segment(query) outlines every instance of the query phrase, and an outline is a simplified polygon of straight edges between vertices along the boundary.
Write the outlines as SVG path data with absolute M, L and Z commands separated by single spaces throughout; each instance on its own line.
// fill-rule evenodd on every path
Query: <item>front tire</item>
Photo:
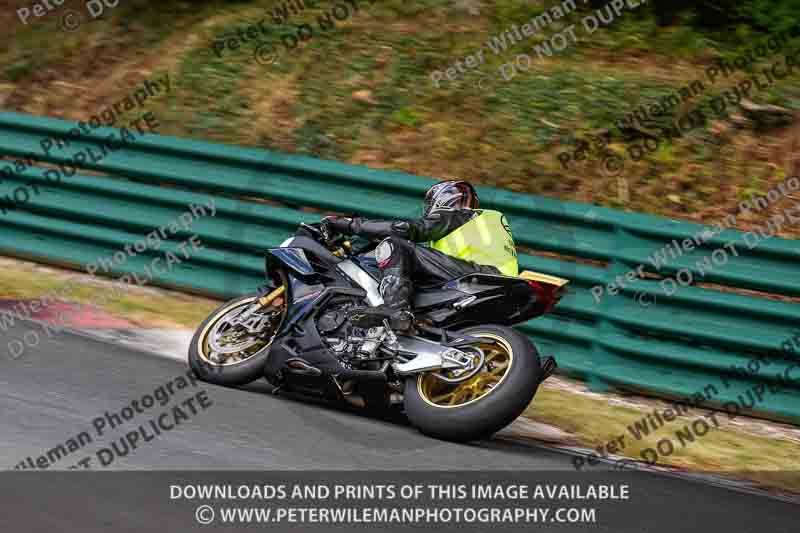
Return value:
M 485 339 L 487 343 L 481 345 L 486 357 L 483 369 L 475 376 L 459 384 L 449 384 L 436 378 L 432 373 L 424 373 L 407 379 L 405 386 L 405 409 L 410 422 L 424 434 L 440 439 L 459 442 L 465 442 L 489 437 L 516 419 L 531 402 L 541 381 L 542 372 L 537 350 L 528 338 L 510 327 L 492 325 L 467 328 L 460 333 Z
M 190 366 L 198 378 L 204 381 L 218 385 L 227 386 L 242 386 L 263 377 L 263 372 L 271 344 L 271 338 L 260 339 L 241 353 L 236 355 L 232 362 L 228 360 L 216 361 L 211 355 L 213 351 L 210 346 L 209 339 L 214 330 L 215 325 L 226 317 L 249 306 L 258 298 L 258 294 L 250 294 L 227 302 L 215 310 L 199 327 L 193 337 L 189 347 L 188 360 Z

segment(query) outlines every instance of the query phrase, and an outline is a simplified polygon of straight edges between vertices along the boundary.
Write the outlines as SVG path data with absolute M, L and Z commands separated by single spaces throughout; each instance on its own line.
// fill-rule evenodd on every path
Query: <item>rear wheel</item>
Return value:
M 405 386 L 405 407 L 407 415 L 412 424 L 425 434 L 441 439 L 462 442 L 488 437 L 510 423 L 520 415 L 530 403 L 538 389 L 542 373 L 538 354 L 535 347 L 524 335 L 509 327 L 491 325 L 468 328 L 460 332 L 484 340 L 479 346 L 483 352 L 482 368 L 468 378 L 454 383 L 455 376 L 428 372 L 408 379 Z
M 218 308 L 201 324 L 190 343 L 188 359 L 190 366 L 201 380 L 224 386 L 240 386 L 251 382 L 263 376 L 263 370 L 268 356 L 271 343 L 283 317 L 285 305 L 283 297 L 277 297 L 266 307 L 253 308 L 257 305 L 258 295 L 251 294 L 229 301 Z

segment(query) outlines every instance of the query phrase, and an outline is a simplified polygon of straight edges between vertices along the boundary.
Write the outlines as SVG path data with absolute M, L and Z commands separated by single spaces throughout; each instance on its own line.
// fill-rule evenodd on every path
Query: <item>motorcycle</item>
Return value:
M 413 303 L 414 326 L 412 335 L 396 333 L 387 319 L 382 326 L 358 328 L 350 320 L 363 307 L 382 304 L 379 288 L 380 273 L 374 255 L 374 244 L 358 249 L 342 235 L 332 235 L 324 224 L 302 224 L 297 234 L 265 254 L 266 285 L 256 292 L 232 300 L 219 307 L 200 325 L 189 347 L 189 364 L 199 379 L 218 385 L 241 386 L 263 377 L 277 389 L 346 403 L 368 409 L 402 409 L 412 425 L 431 437 L 462 442 L 486 438 L 515 420 L 531 402 L 540 384 L 558 367 L 553 357 L 540 357 L 534 343 L 511 326 L 549 312 L 564 295 L 568 280 L 525 270 L 517 277 L 475 273 L 433 285 L 416 287 Z

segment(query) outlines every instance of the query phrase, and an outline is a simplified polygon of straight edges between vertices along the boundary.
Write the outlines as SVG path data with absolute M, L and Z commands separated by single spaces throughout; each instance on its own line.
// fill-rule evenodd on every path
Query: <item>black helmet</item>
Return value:
M 472 185 L 464 181 L 449 180 L 440 182 L 432 186 L 426 193 L 423 217 L 441 209 L 462 209 L 464 208 L 475 209 L 479 208 L 479 199 L 475 190 Z

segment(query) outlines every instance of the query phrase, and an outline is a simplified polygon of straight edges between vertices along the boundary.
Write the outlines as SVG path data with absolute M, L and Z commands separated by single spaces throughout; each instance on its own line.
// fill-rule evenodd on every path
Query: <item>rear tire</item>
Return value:
M 231 364 L 220 365 L 211 363 L 204 354 L 207 350 L 206 337 L 213 326 L 224 315 L 237 307 L 247 305 L 258 298 L 258 294 L 250 294 L 227 302 L 215 310 L 199 327 L 193 337 L 189 347 L 188 360 L 190 366 L 199 379 L 213 384 L 225 386 L 242 386 L 263 377 L 264 367 L 268 357 L 270 345 L 268 344 L 242 361 Z
M 531 402 L 541 381 L 542 370 L 536 348 L 527 337 L 509 327 L 491 325 L 467 328 L 460 333 L 487 339 L 488 343 L 510 351 L 508 366 L 499 381 L 491 386 L 483 395 L 460 404 L 448 405 L 449 401 L 465 395 L 458 393 L 448 393 L 450 387 L 428 373 L 408 378 L 405 385 L 405 409 L 410 422 L 424 434 L 444 440 L 464 442 L 486 438 L 508 425 L 520 415 Z M 476 377 L 465 380 L 464 384 L 484 383 L 478 380 L 497 373 L 497 369 L 490 373 L 487 364 Z M 446 400 L 435 400 L 446 395 Z M 466 389 L 452 389 L 460 392 Z M 495 355 L 502 360 L 502 355 Z

